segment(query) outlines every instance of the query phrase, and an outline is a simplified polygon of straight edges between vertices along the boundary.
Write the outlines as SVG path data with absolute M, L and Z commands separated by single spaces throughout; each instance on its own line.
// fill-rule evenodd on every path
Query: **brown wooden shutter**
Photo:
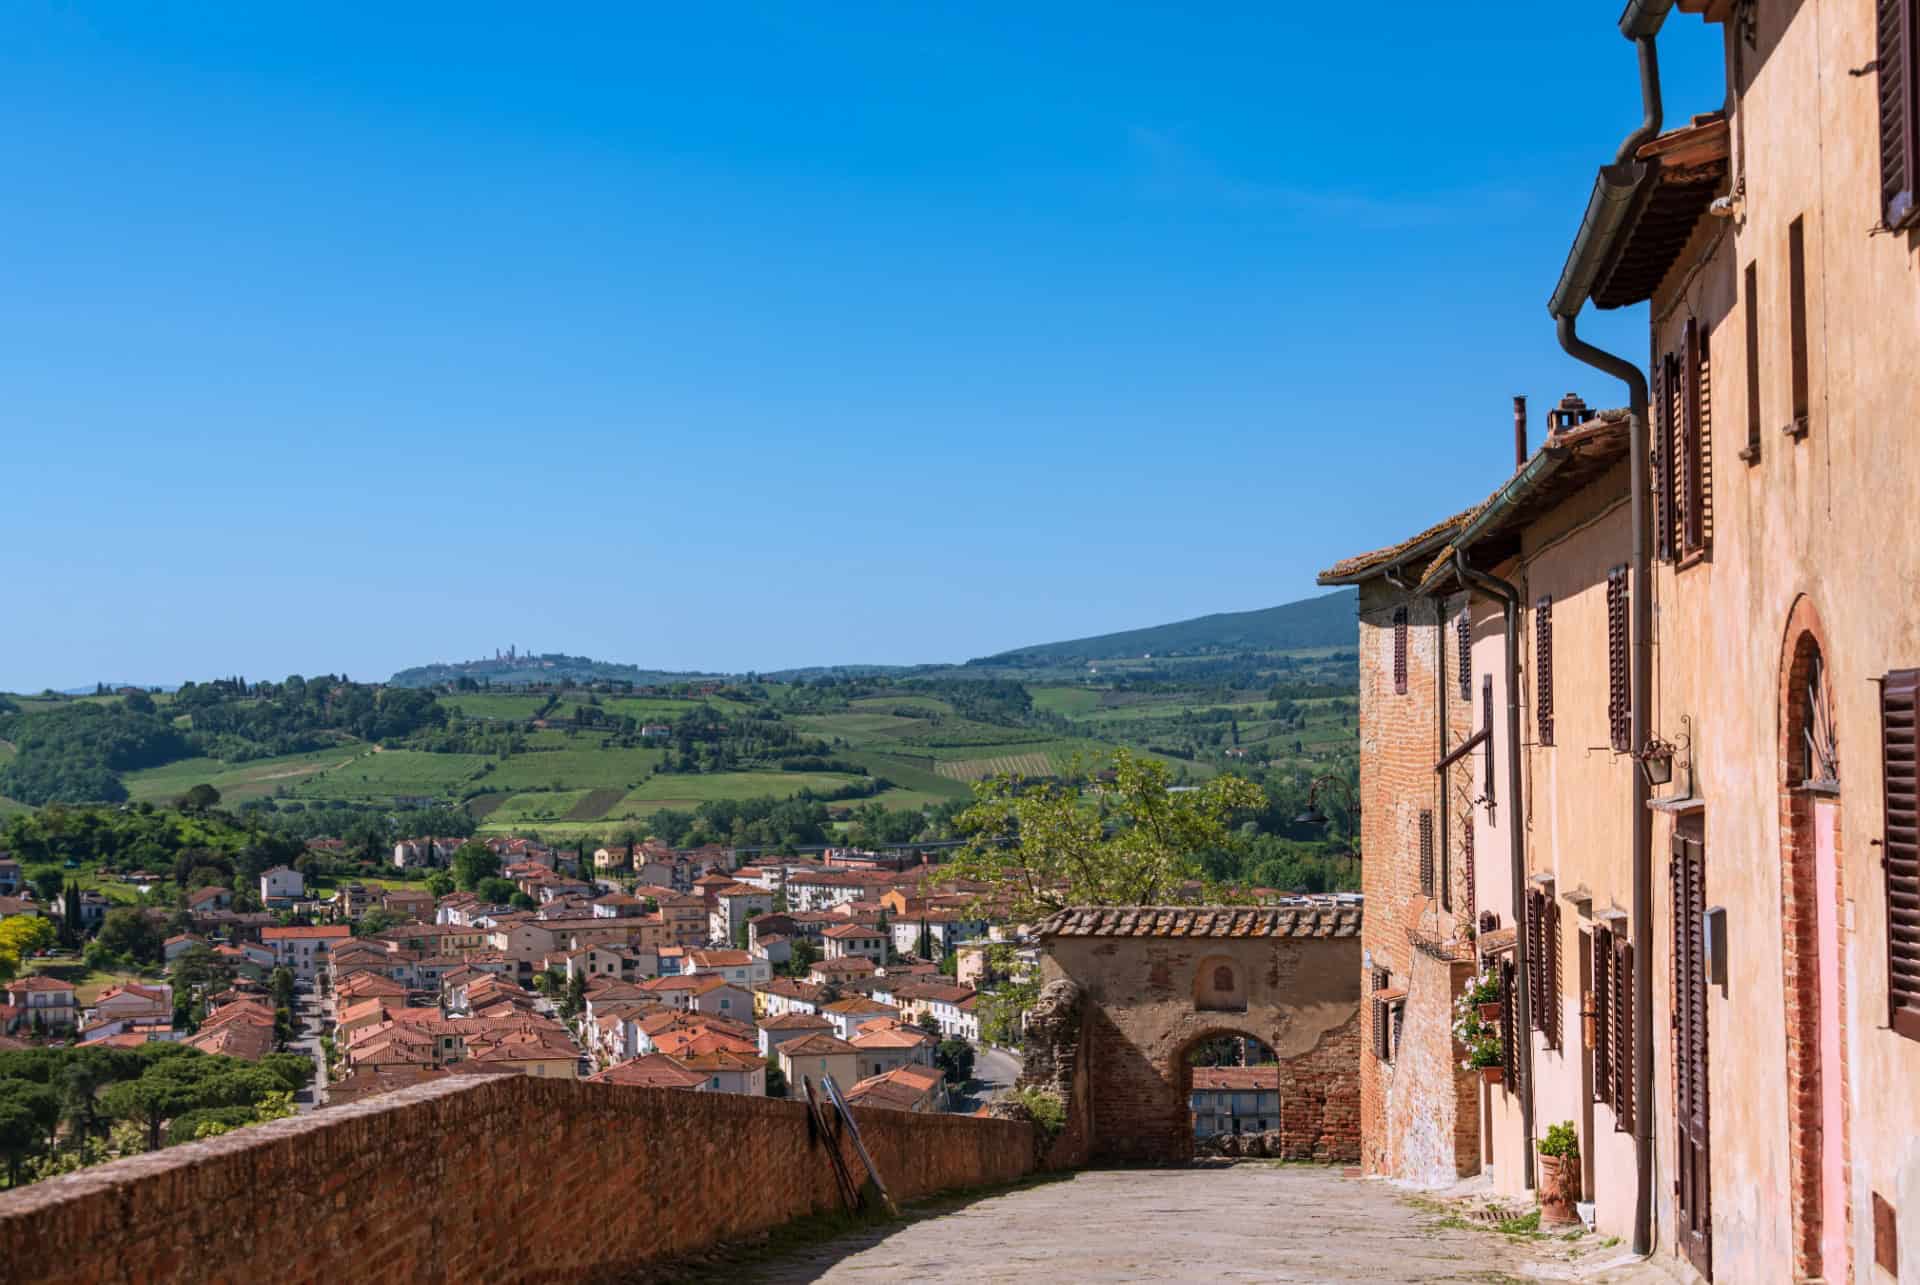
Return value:
M 1407 607 L 1395 608 L 1392 619 L 1393 629 L 1393 664 L 1395 693 L 1403 695 L 1408 692 L 1409 622 Z
M 1680 493 L 1683 499 L 1679 537 L 1681 556 L 1689 556 L 1703 549 L 1705 544 L 1705 481 L 1703 471 L 1703 440 L 1702 335 L 1697 319 L 1689 317 L 1683 328 L 1681 367 L 1681 412 L 1682 442 L 1678 465 L 1682 475 Z
M 1634 1132 L 1636 1115 L 1635 1082 L 1633 1074 L 1635 1029 L 1634 1024 L 1634 960 L 1631 941 L 1617 939 L 1614 944 L 1614 964 L 1612 970 L 1612 1000 L 1611 1079 L 1616 1132 Z
M 1546 595 L 1538 599 L 1535 609 L 1537 740 L 1541 746 L 1552 746 L 1554 742 L 1552 624 L 1552 596 Z
M 1519 1092 L 1519 1061 L 1517 1053 L 1517 1042 L 1519 1035 L 1515 1018 L 1515 969 L 1511 958 L 1503 958 L 1499 965 L 1499 974 L 1501 994 L 1501 1028 L 1502 1064 L 1506 1086 L 1509 1092 Z
M 1673 535 L 1674 517 L 1673 423 L 1670 393 L 1673 383 L 1673 357 L 1666 353 L 1655 363 L 1651 401 L 1653 423 L 1649 427 L 1652 439 L 1651 484 L 1654 501 L 1654 532 L 1657 558 L 1665 562 L 1674 559 Z
M 1469 808 L 1461 842 L 1465 903 L 1471 919 L 1471 911 L 1476 902 L 1475 835 L 1475 826 Z
M 1675 1121 L 1677 1128 L 1676 1199 L 1677 1241 L 1700 1272 L 1711 1278 L 1711 1184 L 1709 1072 L 1704 933 L 1705 894 L 1703 837 L 1685 822 L 1672 838 L 1674 1023 L 1675 1027 Z
M 1561 935 L 1561 914 L 1551 894 L 1541 893 L 1543 928 L 1544 958 L 1542 972 L 1545 983 L 1543 992 L 1546 1011 L 1542 1029 L 1547 1035 L 1549 1046 L 1556 1049 L 1563 1047 L 1564 1025 L 1564 1007 L 1562 1002 Z
M 1889 1026 L 1898 1034 L 1920 1041 L 1920 783 L 1915 780 L 1920 737 L 1916 729 L 1916 697 L 1920 695 L 1920 668 L 1892 671 L 1882 680 L 1884 830 L 1882 850 L 1887 916 Z
M 1472 698 L 1471 678 L 1472 674 L 1471 643 L 1471 625 L 1470 612 L 1463 606 L 1457 621 L 1458 677 L 1460 700 L 1470 702 Z
M 1613 1106 L 1613 1043 L 1612 992 L 1613 937 L 1609 927 L 1595 927 L 1592 937 L 1591 960 L 1593 1024 L 1592 1073 L 1592 1098 L 1597 1103 Z
M 1611 746 L 1616 752 L 1631 752 L 1636 748 L 1631 745 L 1631 693 L 1629 669 L 1629 612 L 1628 569 L 1624 564 L 1609 570 L 1607 585 L 1609 692 L 1608 714 Z
M 1495 778 L 1496 772 L 1493 729 L 1494 704 L 1491 673 L 1483 676 L 1483 727 L 1488 734 L 1483 744 L 1483 779 L 1481 789 L 1483 800 L 1491 807 L 1496 798 Z
M 1375 1058 L 1383 1062 L 1389 1060 L 1389 1034 L 1387 1005 L 1379 999 L 1373 999 L 1370 1004 L 1372 1027 L 1372 1045 Z M 1375 969 L 1372 976 L 1372 989 L 1376 993 L 1386 988 L 1390 977 L 1386 970 Z
M 1421 890 L 1424 895 L 1431 897 L 1435 892 L 1435 844 L 1434 815 L 1431 810 L 1422 810 L 1419 814 L 1419 873 Z
M 1877 19 L 1877 51 L 1881 180 L 1881 216 L 1889 228 L 1905 228 L 1916 216 L 1914 189 L 1916 171 L 1920 169 L 1920 156 L 1916 156 L 1916 128 L 1920 126 L 1920 107 L 1916 103 L 1916 26 L 1920 26 L 1920 5 L 1913 0 L 1879 0 Z
M 1530 993 L 1529 1024 L 1533 1030 L 1543 1030 L 1544 1013 L 1541 997 L 1545 987 L 1545 953 L 1543 931 L 1544 927 L 1540 904 L 1541 895 L 1537 889 L 1529 889 L 1525 894 L 1523 932 L 1525 936 L 1526 956 L 1526 975 Z

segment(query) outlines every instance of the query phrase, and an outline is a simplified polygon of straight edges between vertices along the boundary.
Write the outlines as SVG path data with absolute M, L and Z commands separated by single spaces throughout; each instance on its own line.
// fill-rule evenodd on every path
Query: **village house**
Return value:
M 85 889 L 78 893 L 78 917 L 83 929 L 90 932 L 98 929 L 112 905 L 111 901 L 103 894 L 93 889 Z M 56 919 L 65 917 L 67 913 L 67 898 L 74 893 L 69 889 L 53 899 L 50 905 L 53 915 Z M 231 893 L 226 890 L 215 890 L 223 893 L 230 903 Z
M 763 1057 L 771 1056 L 780 1045 L 791 1040 L 819 1033 L 834 1034 L 835 1024 L 826 1017 L 814 1014 L 796 1012 L 761 1018 L 757 1024 L 759 1051 Z
M 932 1066 L 935 1060 L 936 1040 L 932 1035 L 918 1027 L 890 1017 L 870 1019 L 859 1025 L 847 1041 L 859 1052 L 859 1068 L 868 1076 L 878 1076 L 907 1065 Z
M 332 916 L 337 921 L 350 921 L 359 919 L 374 903 L 374 893 L 367 885 L 357 882 L 347 882 L 337 886 L 332 899 Z
M 891 991 L 906 1020 L 917 1023 L 922 1017 L 931 1017 L 943 1038 L 954 1038 L 978 1042 L 979 1026 L 974 1004 L 976 994 L 973 988 L 941 980 L 917 980 L 892 987 Z
M 763 1017 L 776 1017 L 794 1013 L 814 1015 L 826 1001 L 821 985 L 783 977 L 773 979 L 754 988 L 756 1015 Z
M 288 907 L 305 896 L 305 882 L 303 874 L 289 867 L 282 865 L 265 870 L 259 877 L 259 892 L 261 904 L 272 910 Z
M 749 988 L 771 979 L 771 967 L 767 962 L 746 951 L 728 949 L 705 948 L 686 950 L 680 971 L 701 974 L 713 974 L 725 977 L 729 981 Z
M 744 926 L 753 916 L 769 912 L 772 908 L 772 894 L 762 889 L 730 881 L 713 892 L 713 907 L 709 919 L 709 940 L 729 945 L 744 940 Z
M 209 940 L 195 933 L 183 933 L 169 937 L 162 943 L 162 962 L 169 965 L 193 948 L 210 948 Z
M 843 1090 L 855 1083 L 859 1077 L 860 1052 L 850 1044 L 830 1034 L 815 1033 L 778 1044 L 775 1051 L 790 1093 L 804 1097 L 803 1080 L 811 1079 L 817 1087 L 824 1077 L 830 1075 Z
M 297 981 L 312 984 L 319 970 L 328 966 L 330 950 L 351 940 L 351 930 L 346 925 L 267 927 L 261 931 L 261 942 L 274 951 L 275 966 L 286 966 L 292 971 Z
M 878 964 L 885 964 L 887 937 L 885 931 L 879 928 L 860 924 L 842 924 L 826 929 L 823 936 L 827 960 L 837 960 L 854 956 L 869 959 Z
M 856 1030 L 866 1022 L 882 1019 L 899 1018 L 901 1011 L 893 1006 L 862 996 L 852 995 L 823 1005 L 819 1013 L 832 1023 L 835 1035 L 840 1039 L 850 1041 Z
M 689 1053 L 677 1059 L 685 1070 L 708 1077 L 707 1089 L 711 1092 L 744 1094 L 765 1097 L 766 1061 L 757 1055 L 725 1049 L 714 1049 L 709 1051 Z
M 11 1034 L 22 1031 L 71 1029 L 77 1025 L 79 1013 L 74 985 L 61 979 L 35 973 L 5 983 L 6 1003 L 0 1010 L 0 1034 Z
M 679 976 L 655 978 L 640 984 L 639 989 L 648 997 L 670 1007 L 728 1017 L 743 1021 L 751 1020 L 753 1012 L 753 993 L 714 974 L 688 974 Z
M 1279 1066 L 1196 1066 L 1191 1073 L 1191 1102 L 1196 1137 L 1269 1131 L 1280 1128 Z
M 437 917 L 435 897 L 424 889 L 402 888 L 388 888 L 380 895 L 379 904 L 384 910 L 402 920 L 425 924 L 435 923 Z
M 103 1024 L 116 1021 L 159 1023 L 170 1023 L 173 1015 L 172 987 L 162 982 L 149 985 L 121 982 L 103 991 L 86 1010 L 89 1024 Z
M 939 1112 L 945 1109 L 947 1101 L 945 1079 L 940 1071 L 922 1066 L 902 1066 L 857 1082 L 845 1094 L 850 1105 L 922 1112 Z
M 669 1056 L 662 1054 L 649 1054 L 615 1065 L 588 1077 L 588 1082 L 597 1083 L 695 1091 L 705 1091 L 709 1088 L 710 1078 L 698 1072 L 688 1070 Z
M 11 896 L 18 893 L 23 883 L 22 870 L 19 860 L 4 855 L 4 850 L 0 850 L 0 895 Z

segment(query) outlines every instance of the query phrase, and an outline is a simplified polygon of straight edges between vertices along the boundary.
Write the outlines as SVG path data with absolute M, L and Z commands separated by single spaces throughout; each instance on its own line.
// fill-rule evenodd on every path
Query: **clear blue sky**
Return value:
M 1614 29 L 1617 2 L 1475 8 L 1453 32 L 1433 5 L 1392 0 L 1378 5 L 956 5 L 14 4 L 0 14 L 0 244 L 0 372 L 8 538 L 0 542 L 0 688 L 329 671 L 380 679 L 398 667 L 518 645 L 684 669 L 935 660 L 1306 597 L 1321 565 L 1405 534 L 1485 494 L 1511 466 L 1509 396 L 1527 392 L 1536 414 L 1569 388 L 1611 406 L 1619 389 L 1559 353 L 1544 306 L 1599 165 L 1639 117 L 1633 48 Z M 1670 124 L 1720 105 L 1719 29 L 1676 14 L 1663 41 Z M 1644 353 L 1643 309 L 1588 320 L 1589 335 Z

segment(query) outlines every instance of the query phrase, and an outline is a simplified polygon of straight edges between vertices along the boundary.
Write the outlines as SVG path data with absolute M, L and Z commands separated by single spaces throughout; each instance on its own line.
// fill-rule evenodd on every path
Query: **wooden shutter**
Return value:
M 1613 1106 L 1613 1050 L 1612 985 L 1613 939 L 1611 929 L 1599 925 L 1592 933 L 1591 958 L 1593 1025 L 1592 1071 L 1592 1098 L 1597 1103 Z
M 1526 970 L 1530 993 L 1529 1024 L 1533 1030 L 1544 1030 L 1544 1007 L 1542 999 L 1546 983 L 1545 963 L 1544 918 L 1541 909 L 1541 893 L 1536 889 L 1529 889 L 1524 896 L 1525 920 L 1523 926 L 1526 948 Z
M 1673 531 L 1674 488 L 1672 410 L 1670 393 L 1673 383 L 1673 357 L 1666 353 L 1655 363 L 1651 402 L 1653 423 L 1649 427 L 1652 439 L 1651 484 L 1654 501 L 1655 554 L 1658 559 L 1669 562 L 1674 558 Z
M 1376 1059 L 1383 1062 L 1389 1060 L 1389 1033 L 1387 1005 L 1377 998 L 1371 1001 L 1372 1039 L 1373 1052 Z M 1375 969 L 1372 978 L 1372 990 L 1377 993 L 1385 989 L 1388 983 L 1389 976 L 1386 970 Z
M 1517 1053 L 1517 1024 L 1515 1020 L 1515 969 L 1511 958 L 1503 958 L 1498 966 L 1502 1009 L 1500 1030 L 1504 1079 L 1509 1092 L 1518 1092 L 1519 1064 Z
M 1408 690 L 1409 619 L 1407 607 L 1395 608 L 1392 619 L 1393 637 L 1393 671 L 1395 694 L 1405 695 Z
M 1476 903 L 1475 836 L 1475 826 L 1469 808 L 1461 840 L 1465 903 L 1470 918 L 1472 908 Z
M 1552 643 L 1552 596 L 1546 595 L 1538 599 L 1535 609 L 1537 740 L 1541 746 L 1552 746 L 1554 742 Z
M 1887 911 L 1889 1024 L 1896 1033 L 1920 1041 L 1920 784 L 1916 780 L 1917 736 L 1916 725 L 1916 696 L 1920 694 L 1920 668 L 1887 673 L 1881 684 L 1883 751 L 1884 829 L 1882 853 Z
M 1634 1066 L 1634 961 L 1631 941 L 1615 940 L 1611 978 L 1612 988 L 1611 1017 L 1612 1037 L 1610 1041 L 1612 1093 L 1616 1131 L 1632 1133 L 1635 1128 L 1636 1110 Z
M 1914 187 L 1916 170 L 1920 170 L 1920 157 L 1916 157 L 1916 118 L 1920 113 L 1916 105 L 1916 26 L 1920 24 L 1920 5 L 1914 0 L 1879 0 L 1877 19 L 1877 51 L 1881 180 L 1881 216 L 1889 228 L 1899 229 L 1913 222 L 1916 214 Z
M 1671 860 L 1675 1053 L 1675 1123 L 1677 1127 L 1676 1202 L 1677 1239 L 1699 1272 L 1711 1278 L 1711 1193 L 1709 1069 L 1704 936 L 1704 843 L 1699 831 L 1682 828 L 1673 835 Z
M 1419 814 L 1419 875 L 1422 894 L 1431 897 L 1435 891 L 1435 843 L 1434 816 L 1432 810 L 1422 810 Z
M 1608 715 L 1611 747 L 1618 752 L 1631 752 L 1636 748 L 1631 745 L 1631 693 L 1629 667 L 1629 610 L 1628 569 L 1624 564 L 1609 570 L 1607 585 L 1609 693 Z
M 1496 798 L 1495 777 L 1496 773 L 1494 747 L 1493 724 L 1494 705 L 1491 673 L 1483 676 L 1483 727 L 1488 734 L 1483 744 L 1483 778 L 1481 791 L 1483 799 L 1491 808 Z
M 1697 319 L 1689 317 L 1683 328 L 1681 366 L 1681 451 L 1677 463 L 1682 476 L 1679 491 L 1682 497 L 1679 539 L 1681 555 L 1686 558 L 1705 547 L 1705 480 L 1703 470 L 1703 432 L 1702 335 Z
M 1541 889 L 1529 889 L 1526 901 L 1527 967 L 1531 990 L 1530 1025 L 1542 1033 L 1549 1047 L 1558 1048 L 1561 1044 L 1560 963 L 1560 936 L 1557 909 L 1550 895 Z
M 1472 698 L 1471 680 L 1472 672 L 1471 647 L 1471 623 L 1469 611 L 1463 606 L 1457 620 L 1458 677 L 1460 700 L 1470 702 Z

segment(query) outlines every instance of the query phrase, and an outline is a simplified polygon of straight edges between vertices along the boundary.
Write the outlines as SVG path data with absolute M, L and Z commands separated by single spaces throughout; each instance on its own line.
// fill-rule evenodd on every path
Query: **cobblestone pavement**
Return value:
M 1342 1177 L 1336 1168 L 1245 1163 L 1192 1169 L 1090 1171 L 1013 1190 L 728 1270 L 726 1279 L 792 1285 L 802 1282 L 1087 1282 L 1183 1280 L 1308 1282 L 1506 1283 L 1545 1279 L 1578 1280 L 1615 1285 L 1667 1285 L 1678 1278 L 1659 1264 L 1623 1263 L 1623 1249 L 1586 1235 L 1577 1241 L 1513 1237 L 1468 1225 L 1385 1184 Z

